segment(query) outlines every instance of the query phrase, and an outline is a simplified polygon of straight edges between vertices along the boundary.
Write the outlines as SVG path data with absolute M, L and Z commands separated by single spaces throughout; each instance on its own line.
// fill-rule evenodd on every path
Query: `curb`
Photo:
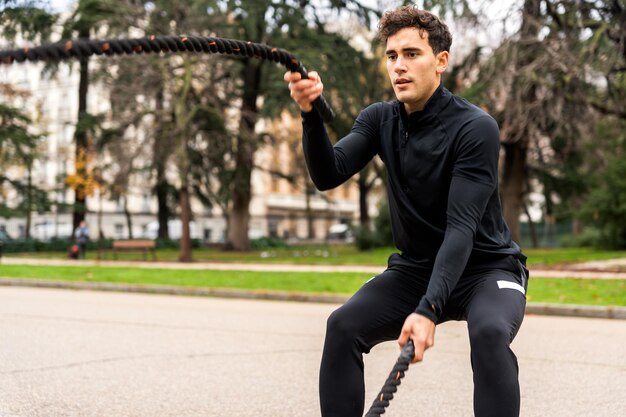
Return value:
M 544 315 L 551 316 L 562 316 L 577 317 L 592 318 L 615 319 L 626 320 L 626 307 L 612 306 L 568 305 L 551 304 L 541 303 L 527 303 L 526 310 L 526 314 Z
M 62 289 L 87 290 L 172 295 L 193 296 L 281 301 L 302 302 L 333 303 L 342 304 L 351 296 L 338 294 L 322 293 L 309 293 L 282 291 L 250 290 L 225 289 L 217 288 L 201 288 L 159 285 L 147 285 L 92 282 L 74 282 L 36 279 L 0 278 L 0 286 L 30 287 Z M 626 307 L 536 303 L 526 303 L 526 315 L 538 315 L 594 318 L 626 320 Z
M 327 293 L 308 293 L 284 291 L 250 290 L 245 290 L 222 288 L 205 288 L 159 285 L 123 284 L 99 282 L 79 282 L 22 278 L 11 278 L 1 277 L 0 286 L 29 287 L 61 289 L 88 290 L 169 295 L 196 296 L 249 299 L 304 302 L 337 303 L 344 303 L 350 296 Z

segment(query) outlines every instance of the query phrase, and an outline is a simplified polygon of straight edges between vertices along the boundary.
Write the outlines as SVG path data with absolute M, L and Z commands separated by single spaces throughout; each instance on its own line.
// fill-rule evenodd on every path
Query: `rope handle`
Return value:
M 324 121 L 327 122 L 333 121 L 336 115 L 333 110 L 326 100 L 323 95 L 320 95 L 313 103 L 314 108 L 316 109 Z M 308 73 L 305 67 L 300 63 L 296 71 L 299 72 L 303 79 L 308 78 Z
M 404 377 L 407 370 L 415 353 L 414 345 L 411 339 L 405 345 L 392 370 L 379 393 L 376 397 L 371 407 L 364 417 L 379 417 L 385 413 L 385 408 L 389 406 L 390 402 L 393 398 L 398 386 L 401 384 L 401 379 Z
M 286 50 L 252 42 L 239 40 L 210 37 L 179 35 L 181 36 L 151 36 L 143 38 L 98 40 L 82 39 L 62 41 L 56 43 L 29 48 L 0 51 L 0 65 L 16 62 L 58 60 L 87 57 L 93 55 L 128 55 L 146 53 L 188 52 L 203 53 L 215 53 L 236 55 L 273 61 L 281 64 L 292 72 L 299 72 L 303 78 L 308 78 L 308 73 L 302 64 L 296 57 Z M 324 97 L 320 96 L 313 104 L 325 122 L 331 122 L 336 115 Z

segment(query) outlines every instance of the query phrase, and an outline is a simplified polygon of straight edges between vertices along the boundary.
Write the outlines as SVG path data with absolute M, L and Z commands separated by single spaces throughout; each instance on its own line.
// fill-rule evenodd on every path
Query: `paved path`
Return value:
M 232 263 L 206 262 L 181 263 L 177 262 L 151 262 L 137 261 L 133 262 L 115 261 L 70 260 L 50 259 L 40 259 L 9 257 L 3 257 L 0 263 L 8 265 L 52 265 L 56 266 L 77 265 L 91 265 L 146 268 L 175 269 L 231 270 L 263 271 L 330 272 L 355 272 L 378 273 L 383 270 L 385 266 L 341 265 L 308 265 L 274 264 Z M 561 278 L 614 279 L 626 279 L 626 272 L 606 272 L 598 269 L 604 263 L 596 262 L 593 270 L 584 270 L 580 267 L 570 269 L 550 270 L 535 268 L 531 269 L 531 278 Z
M 43 289 L 0 287 L 0 417 L 307 417 L 319 415 L 317 401 L 317 374 L 326 318 L 336 304 L 297 303 Z M 621 417 L 626 407 L 626 327 L 623 321 L 592 319 L 528 316 L 514 344 L 521 368 L 522 417 Z M 463 323 L 445 323 L 438 328 L 436 346 L 427 353 L 425 362 L 411 367 L 385 417 L 471 417 L 472 382 L 466 329 Z M 367 406 L 371 403 L 399 353 L 392 341 L 377 347 L 366 358 Z
M 133 292 L 178 295 L 208 296 L 230 298 L 341 303 L 345 301 L 347 296 L 339 294 L 304 293 L 289 291 L 243 290 L 216 288 L 199 288 L 171 286 L 88 282 L 75 282 L 59 280 L 14 278 L 3 275 L 0 264 L 0 286 L 21 286 L 47 288 L 58 288 L 91 290 Z M 61 260 L 18 258 L 2 258 L 2 264 L 72 266 L 104 266 L 111 267 L 118 266 L 142 268 L 222 270 L 272 271 L 329 272 L 360 272 L 374 274 L 381 272 L 382 267 L 371 266 L 335 265 L 297 265 L 200 262 L 190 263 L 160 262 L 135 262 L 76 260 Z M 526 307 L 526 312 L 532 314 L 600 318 L 626 319 L 626 306 L 599 306 L 535 303 L 529 302 Z M 626 273 L 605 273 L 594 271 L 549 271 L 531 270 L 531 278 L 562 277 L 626 279 Z

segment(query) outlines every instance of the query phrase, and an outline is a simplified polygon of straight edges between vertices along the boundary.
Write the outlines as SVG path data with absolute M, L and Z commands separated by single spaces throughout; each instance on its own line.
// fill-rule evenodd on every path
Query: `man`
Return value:
M 302 110 L 304 152 L 311 177 L 320 190 L 336 187 L 359 171 L 377 154 L 385 162 L 388 175 L 387 187 L 394 241 L 401 253 L 390 255 L 387 270 L 363 285 L 357 293 L 329 317 L 320 373 L 320 397 L 322 416 L 327 417 L 361 417 L 364 407 L 363 354 L 382 341 L 397 339 L 401 348 L 410 338 L 415 344 L 414 363 L 422 360 L 426 349 L 433 346 L 436 324 L 449 320 L 467 320 L 474 380 L 474 412 L 477 417 L 519 417 L 520 400 L 517 359 L 509 347 L 523 320 L 527 281 L 526 258 L 514 242 L 503 219 L 498 193 L 499 129 L 493 118 L 475 106 L 449 92 L 441 83 L 441 77 L 448 65 L 451 36 L 446 25 L 430 13 L 406 6 L 384 14 L 379 25 L 379 38 L 386 46 L 387 69 L 397 101 L 373 104 L 362 111 L 349 134 L 332 147 L 319 116 L 310 104 L 324 91 L 320 77 L 313 71 L 305 81 L 296 73 L 285 73 L 292 97 Z M 454 396 L 454 384 L 447 380 L 450 394 Z
M 85 221 L 81 221 L 78 226 L 75 230 L 75 238 L 76 244 L 79 248 L 78 259 L 85 259 L 86 255 L 86 250 L 89 239 L 89 231 Z

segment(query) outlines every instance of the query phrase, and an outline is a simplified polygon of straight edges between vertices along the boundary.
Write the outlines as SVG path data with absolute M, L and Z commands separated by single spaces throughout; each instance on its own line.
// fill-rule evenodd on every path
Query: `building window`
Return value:
M 115 234 L 116 238 L 123 238 L 124 230 L 124 225 L 121 223 L 116 223 L 114 227 L 115 227 Z
M 143 197 L 142 211 L 148 213 L 150 210 L 150 206 L 149 201 L 150 203 L 150 197 L 148 194 L 144 194 Z
M 277 174 L 273 173 L 271 175 L 271 186 L 270 188 L 272 193 L 278 193 L 280 189 L 280 178 Z
M 350 199 L 351 194 L 350 190 L 351 192 L 350 181 L 343 186 L 343 197 L 346 199 Z
M 116 212 L 123 212 L 124 210 L 124 201 L 122 196 L 119 196 L 116 202 Z
M 278 228 L 280 220 L 279 218 L 275 217 L 270 217 L 268 220 L 268 227 L 269 237 L 276 238 L 278 238 Z

